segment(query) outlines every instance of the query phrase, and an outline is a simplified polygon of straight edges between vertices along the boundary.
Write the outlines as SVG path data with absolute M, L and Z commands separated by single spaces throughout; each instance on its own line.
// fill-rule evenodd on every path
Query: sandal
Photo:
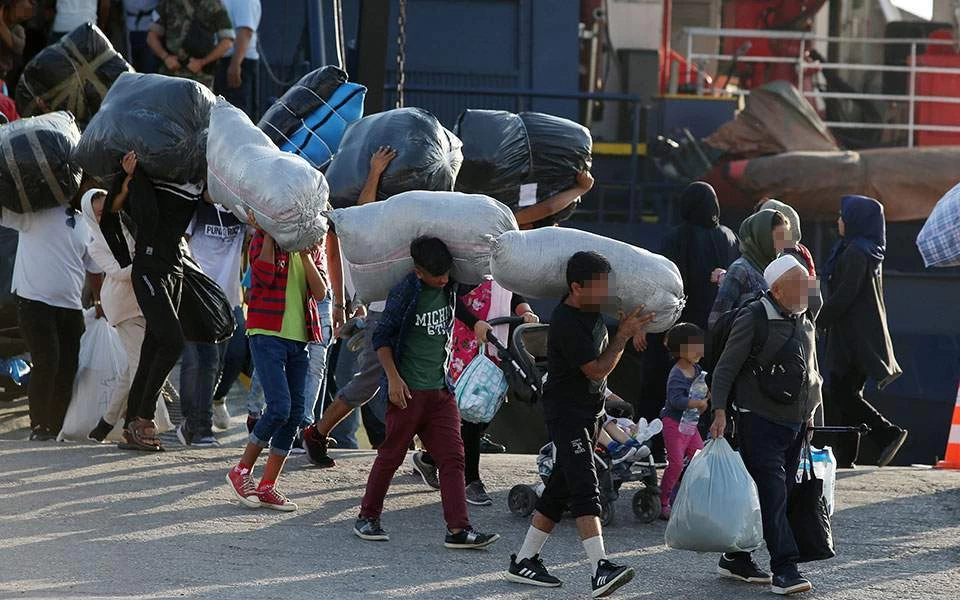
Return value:
M 119 444 L 122 449 L 127 449 L 147 451 L 164 451 L 161 441 L 157 436 L 156 424 L 151 420 L 144 419 L 138 417 L 123 431 L 124 443 Z

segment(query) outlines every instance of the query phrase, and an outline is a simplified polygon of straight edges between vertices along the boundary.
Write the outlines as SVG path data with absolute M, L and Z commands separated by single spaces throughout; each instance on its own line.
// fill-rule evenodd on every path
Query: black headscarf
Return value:
M 680 196 L 680 213 L 682 222 L 667 234 L 663 248 L 663 254 L 672 260 L 677 266 L 683 279 L 685 292 L 688 298 L 681 319 L 706 328 L 707 320 L 715 298 L 718 286 L 710 282 L 711 273 L 718 268 L 726 269 L 739 255 L 739 245 L 736 237 L 730 229 L 719 224 L 719 202 L 713 187 L 704 182 L 694 182 L 687 186 Z

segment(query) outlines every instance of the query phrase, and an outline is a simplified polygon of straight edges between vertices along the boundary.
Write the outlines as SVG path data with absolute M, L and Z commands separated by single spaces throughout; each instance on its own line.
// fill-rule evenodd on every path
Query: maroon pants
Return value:
M 412 391 L 412 399 L 408 400 L 407 406 L 404 410 L 388 402 L 386 414 L 386 437 L 378 450 L 378 454 L 370 473 L 360 511 L 361 518 L 378 519 L 382 513 L 384 500 L 393 476 L 404 460 L 409 446 L 415 435 L 419 436 L 438 468 L 444 517 L 449 529 L 461 529 L 469 526 L 464 481 L 464 449 L 460 431 L 460 417 L 453 394 L 446 390 L 430 390 L 426 391 Z

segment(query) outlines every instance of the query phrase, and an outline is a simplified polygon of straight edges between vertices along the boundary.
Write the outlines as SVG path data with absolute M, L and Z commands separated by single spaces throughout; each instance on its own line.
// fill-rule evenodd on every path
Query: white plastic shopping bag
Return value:
M 757 489 L 739 454 L 733 450 L 725 439 L 707 441 L 703 450 L 692 459 L 683 477 L 665 533 L 665 543 L 669 548 L 706 552 L 749 552 L 757 549 L 763 541 L 760 505 Z
M 84 441 L 117 397 L 128 392 L 120 384 L 122 376 L 127 366 L 126 354 L 117 332 L 104 318 L 97 319 L 91 309 L 84 312 L 86 330 L 81 338 L 78 369 L 74 384 L 73 395 L 65 417 L 63 426 L 58 436 L 58 440 Z M 119 439 L 119 431 L 123 423 L 119 423 L 108 438 Z
M 464 370 L 457 382 L 455 390 L 455 395 L 462 420 L 474 423 L 489 423 L 493 418 L 505 399 L 508 386 L 505 376 L 498 366 L 482 353 L 476 356 Z
M 825 446 L 822 450 L 811 446 L 811 451 L 814 473 L 817 477 L 823 481 L 823 496 L 826 501 L 829 516 L 833 515 L 835 504 L 835 494 L 837 465 L 835 457 L 830 446 Z M 808 460 L 806 456 L 801 456 L 801 459 L 797 474 L 797 482 L 800 482 L 807 464 Z

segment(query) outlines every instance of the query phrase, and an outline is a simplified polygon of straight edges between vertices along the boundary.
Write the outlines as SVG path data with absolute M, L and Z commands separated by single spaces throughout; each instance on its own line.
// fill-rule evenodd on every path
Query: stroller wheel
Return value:
M 656 488 L 643 487 L 634 494 L 632 504 L 634 514 L 642 523 L 651 523 L 660 517 L 661 509 L 660 496 Z
M 608 501 L 604 500 L 601 504 L 601 516 L 600 518 L 602 527 L 608 527 L 614 522 L 616 513 L 614 501 Z
M 518 484 L 511 489 L 508 496 L 508 505 L 510 512 L 514 515 L 521 517 L 528 517 L 534 510 L 538 497 L 536 493 L 530 486 L 522 484 Z

